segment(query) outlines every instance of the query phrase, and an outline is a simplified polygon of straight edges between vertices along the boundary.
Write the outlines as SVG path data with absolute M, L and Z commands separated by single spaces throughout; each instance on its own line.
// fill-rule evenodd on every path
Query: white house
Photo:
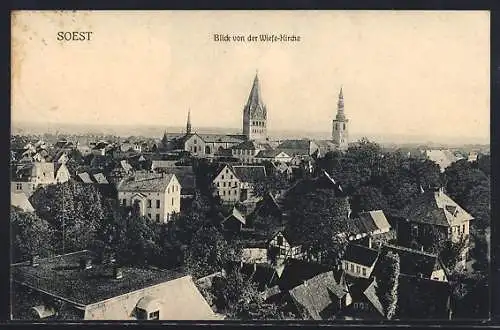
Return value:
M 350 275 L 354 277 L 363 278 L 369 278 L 371 275 L 378 258 L 379 251 L 366 246 L 359 245 L 355 244 L 348 244 L 346 250 L 342 259 L 342 267 L 345 272 Z
M 118 185 L 118 199 L 123 206 L 132 206 L 138 203 L 140 214 L 158 222 L 167 222 L 171 219 L 171 215 L 180 211 L 180 195 L 181 187 L 178 180 L 174 174 L 156 174 L 148 173 L 145 175 L 138 175 L 124 179 Z
M 223 202 L 231 203 L 239 201 L 242 202 L 254 198 L 254 187 L 257 182 L 264 179 L 266 175 L 265 166 L 252 166 L 242 165 L 229 167 L 231 166 L 226 165 L 213 180 L 213 184 L 217 191 L 217 193 Z

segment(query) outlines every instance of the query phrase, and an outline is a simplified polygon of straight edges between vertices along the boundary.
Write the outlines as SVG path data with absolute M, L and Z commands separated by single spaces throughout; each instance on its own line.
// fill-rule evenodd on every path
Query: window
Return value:
M 222 174 L 221 179 L 224 180 L 224 175 L 223 176 Z
M 167 194 L 170 194 L 170 187 L 168 187 L 167 190 Z
M 160 200 L 156 200 L 156 208 L 160 208 Z
M 364 266 L 362 269 L 363 276 L 366 276 L 366 269 Z
M 466 225 L 464 223 L 462 227 L 462 232 L 465 233 L 465 229 Z
M 174 204 L 174 199 L 173 196 L 171 201 L 172 207 Z
M 351 272 L 354 272 L 354 264 L 351 264 Z
M 152 206 L 152 201 L 153 200 L 149 199 L 147 201 L 148 208 L 151 208 Z
M 346 124 L 344 122 L 343 127 L 344 131 L 346 128 Z
M 124 199 L 123 198 L 122 203 L 125 207 L 127 203 L 126 204 L 126 199 Z
M 277 243 L 279 246 L 283 245 L 283 238 L 282 236 L 278 236 L 277 239 Z
M 149 313 L 149 315 L 148 319 L 151 320 L 159 320 L 159 311 L 157 311 Z
M 22 190 L 22 183 L 17 183 L 16 186 L 17 190 Z
M 160 214 L 156 214 L 156 221 L 159 222 L 160 220 Z
M 229 171 L 226 167 L 226 174 L 230 172 Z
M 226 187 L 226 182 L 223 182 L 223 187 Z
M 197 140 L 195 138 L 193 141 L 194 144 L 197 144 Z
M 216 187 L 220 187 L 220 183 L 218 181 L 216 185 L 218 186 Z
M 356 266 L 356 272 L 359 273 L 361 272 L 361 267 L 360 266 Z
M 195 145 L 193 149 L 194 151 L 195 154 L 197 152 L 197 148 Z
M 226 191 L 224 189 L 223 194 L 224 197 L 226 195 Z
M 233 175 L 230 175 L 230 179 L 233 179 Z M 464 226 L 465 226 L 465 225 L 464 224 Z

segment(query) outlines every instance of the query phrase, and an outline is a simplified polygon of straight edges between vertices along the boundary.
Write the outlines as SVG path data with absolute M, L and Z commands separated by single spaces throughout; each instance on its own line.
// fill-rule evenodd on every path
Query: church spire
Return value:
M 341 86 L 338 98 L 337 109 L 337 119 L 340 120 L 345 118 L 344 111 L 344 102 L 343 91 L 343 87 Z
M 190 112 L 190 108 L 188 111 L 187 121 L 186 130 L 186 134 L 191 134 L 191 123 Z
M 258 75 L 258 71 L 256 71 L 251 91 L 248 99 L 247 106 L 258 106 L 263 107 L 263 103 L 261 95 L 259 79 Z

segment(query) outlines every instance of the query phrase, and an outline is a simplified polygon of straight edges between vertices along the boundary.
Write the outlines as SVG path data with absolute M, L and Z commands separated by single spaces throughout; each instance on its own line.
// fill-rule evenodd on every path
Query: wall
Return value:
M 31 196 L 36 189 L 37 185 L 35 183 L 31 182 L 21 182 L 11 181 L 11 192 L 15 193 L 19 193 L 21 192 L 25 193 L 28 198 Z M 21 189 L 18 189 L 18 184 L 19 184 Z
M 344 260 L 342 260 L 342 266 L 346 273 L 352 276 L 362 278 L 369 278 L 373 270 L 373 266 L 369 267 L 352 262 Z M 365 276 L 363 273 L 363 269 L 366 271 Z M 359 266 L 359 273 L 357 270 Z M 352 269 L 353 266 L 353 271 Z
M 185 150 L 190 152 L 192 155 L 197 156 L 204 156 L 205 154 L 205 143 L 199 136 L 195 134 L 189 138 L 185 141 Z
M 240 181 L 236 177 L 232 171 L 226 166 L 216 177 L 213 182 L 214 186 L 217 190 L 217 192 L 223 202 L 235 202 L 239 201 L 240 197 Z

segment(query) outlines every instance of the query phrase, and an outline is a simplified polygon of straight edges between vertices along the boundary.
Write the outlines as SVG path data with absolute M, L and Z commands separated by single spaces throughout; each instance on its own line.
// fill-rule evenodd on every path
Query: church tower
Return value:
M 336 117 L 332 122 L 332 138 L 333 142 L 337 145 L 338 149 L 343 151 L 347 150 L 348 146 L 348 120 L 345 116 L 344 111 L 344 104 L 343 91 L 341 86 L 337 107 L 337 113 Z
M 190 114 L 190 110 L 189 108 L 188 112 L 186 128 L 186 135 L 192 134 L 191 133 L 191 121 Z
M 262 100 L 259 81 L 258 74 L 256 73 L 247 103 L 244 108 L 243 115 L 243 135 L 245 135 L 248 140 L 265 140 L 267 137 L 267 110 Z

